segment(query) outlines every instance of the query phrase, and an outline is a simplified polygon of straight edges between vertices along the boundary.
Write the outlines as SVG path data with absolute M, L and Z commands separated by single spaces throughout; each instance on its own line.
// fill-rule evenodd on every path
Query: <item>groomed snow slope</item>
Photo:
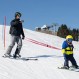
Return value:
M 26 38 L 29 38 L 43 43 L 48 44 L 50 45 L 58 48 L 61 49 L 62 41 L 63 43 L 64 39 L 56 36 L 46 34 L 33 31 L 25 29 L 24 28 L 25 35 L 26 37 L 24 41 L 23 39 L 23 46 L 21 52 L 22 57 L 28 58 L 29 57 L 34 58 L 38 58 L 38 60 L 37 61 L 33 60 L 25 61 L 21 60 L 17 60 L 13 59 L 3 58 L 2 56 L 6 51 L 6 50 L 10 43 L 9 26 L 7 26 L 6 31 L 6 47 L 4 50 L 3 40 L 3 36 L 1 35 L 3 35 L 2 31 L 3 27 L 4 26 L 0 25 L 0 79 L 79 79 L 79 72 L 69 71 L 65 70 L 61 70 L 57 69 L 58 66 L 62 66 L 63 64 L 63 60 L 64 62 L 63 57 L 61 51 L 61 50 L 54 49 L 43 46 L 36 44 L 33 43 L 28 41 Z M 74 54 L 75 58 L 76 59 L 78 64 L 79 64 L 79 42 L 73 42 L 74 46 L 75 46 L 74 50 Z M 14 53 L 16 46 L 16 44 L 12 51 L 12 55 Z

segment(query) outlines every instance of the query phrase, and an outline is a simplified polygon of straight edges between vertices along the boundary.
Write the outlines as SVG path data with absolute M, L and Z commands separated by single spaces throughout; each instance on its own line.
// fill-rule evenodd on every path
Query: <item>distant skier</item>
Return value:
M 62 54 L 63 52 L 65 62 L 64 63 L 64 67 L 62 68 L 69 69 L 69 60 L 71 62 L 73 67 L 75 68 L 79 68 L 76 62 L 76 61 L 73 56 L 73 49 L 74 47 L 72 43 L 73 39 L 74 38 L 70 35 L 69 35 L 65 38 L 67 39 L 63 42 L 62 47 Z
M 20 53 L 22 46 L 22 39 L 26 38 L 25 37 L 23 30 L 22 23 L 22 21 L 20 21 L 21 13 L 20 12 L 16 12 L 15 15 L 15 19 L 11 21 L 11 23 L 10 32 L 9 32 L 11 35 L 11 42 L 7 50 L 7 51 L 4 55 L 4 56 L 9 57 L 11 56 L 11 52 L 13 47 L 14 47 L 15 43 L 17 43 L 17 47 L 14 55 L 13 56 L 15 59 L 18 55 L 20 58 Z

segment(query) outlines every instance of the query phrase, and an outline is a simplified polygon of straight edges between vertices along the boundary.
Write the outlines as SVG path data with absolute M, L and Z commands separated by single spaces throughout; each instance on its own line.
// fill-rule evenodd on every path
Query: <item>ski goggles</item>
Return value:
M 72 43 L 73 39 L 68 39 L 67 41 L 70 43 Z

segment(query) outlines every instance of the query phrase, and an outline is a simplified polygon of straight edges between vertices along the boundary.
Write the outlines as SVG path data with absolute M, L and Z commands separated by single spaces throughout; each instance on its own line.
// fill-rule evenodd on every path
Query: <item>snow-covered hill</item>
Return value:
M 65 70 L 61 70 L 57 69 L 58 66 L 62 66 L 64 59 L 63 61 L 63 57 L 60 49 L 61 49 L 62 41 L 63 43 L 64 39 L 53 35 L 50 35 L 46 34 L 33 31 L 25 29 L 24 28 L 25 35 L 26 37 L 24 41 L 23 39 L 23 46 L 21 52 L 22 57 L 26 58 L 30 57 L 31 58 L 35 58 L 39 59 L 36 61 L 34 60 L 24 61 L 20 59 L 20 60 L 9 59 L 7 58 L 2 58 L 2 56 L 6 51 L 7 48 L 10 43 L 9 26 L 7 26 L 6 31 L 6 49 L 4 49 L 3 40 L 3 27 L 4 26 L 0 25 L 0 79 L 79 79 L 79 72 L 69 71 Z M 76 59 L 78 64 L 79 64 L 79 44 L 78 44 L 79 42 L 73 42 L 73 43 L 75 47 L 74 51 L 75 55 L 74 55 Z M 58 49 L 46 47 L 46 46 L 38 44 L 38 42 L 36 45 L 35 41 L 37 41 L 44 44 L 52 46 L 58 48 Z M 12 51 L 12 55 L 14 53 L 16 46 L 16 44 Z M 27 39 L 28 38 L 30 39 Z M 32 41 L 29 41 L 30 40 Z

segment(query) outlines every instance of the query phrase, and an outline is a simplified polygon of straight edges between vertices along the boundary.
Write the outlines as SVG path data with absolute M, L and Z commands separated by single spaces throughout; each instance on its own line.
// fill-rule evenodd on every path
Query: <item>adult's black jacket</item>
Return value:
M 12 35 L 17 36 L 23 35 L 21 36 L 25 37 L 22 25 L 22 21 L 21 23 L 20 19 L 15 19 L 11 21 L 11 23 L 10 32 L 8 32 Z

